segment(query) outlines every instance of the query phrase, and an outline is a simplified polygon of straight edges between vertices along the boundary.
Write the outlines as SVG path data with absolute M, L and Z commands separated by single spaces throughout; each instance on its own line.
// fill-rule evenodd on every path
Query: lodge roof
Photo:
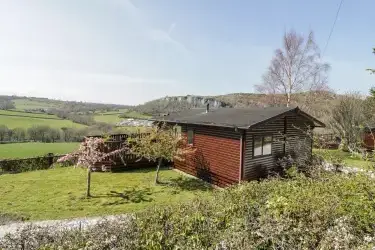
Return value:
M 163 121 L 168 123 L 183 124 L 209 125 L 213 126 L 228 127 L 236 127 L 242 129 L 247 129 L 253 126 L 277 117 L 286 115 L 289 113 L 295 112 L 305 117 L 314 123 L 315 127 L 324 127 L 324 124 L 315 118 L 304 112 L 297 107 L 268 107 L 264 108 L 226 108 L 210 109 L 207 113 L 205 108 L 193 109 L 189 109 L 179 112 L 170 113 L 163 116 L 152 117 L 151 121 Z

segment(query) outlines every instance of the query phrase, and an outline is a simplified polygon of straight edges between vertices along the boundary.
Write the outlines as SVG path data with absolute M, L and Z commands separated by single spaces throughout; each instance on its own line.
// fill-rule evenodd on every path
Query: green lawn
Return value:
M 56 116 L 43 114 L 35 114 L 19 112 L 9 111 L 0 111 L 0 124 L 3 124 L 12 129 L 17 127 L 24 128 L 28 128 L 34 125 L 47 125 L 54 128 L 70 127 L 85 127 L 83 125 L 67 120 L 58 119 Z M 52 117 L 54 119 L 48 119 Z
M 34 142 L 36 143 L 18 143 L 4 144 L 0 144 L 0 159 L 15 158 L 26 158 L 36 156 L 41 156 L 47 154 L 47 153 L 62 154 L 71 152 L 78 148 L 79 143 L 40 143 Z
M 0 214 L 4 213 L 24 216 L 32 220 L 57 219 L 89 216 L 93 216 L 128 213 L 137 211 L 157 205 L 161 205 L 190 200 L 197 195 L 201 194 L 205 196 L 211 195 L 210 188 L 201 181 L 184 176 L 172 170 L 162 170 L 160 174 L 160 180 L 166 184 L 153 185 L 155 169 L 138 170 L 120 173 L 93 173 L 91 186 L 93 198 L 88 199 L 84 197 L 86 186 L 86 169 L 68 167 L 14 174 L 0 175 Z
M 314 153 L 324 156 L 327 159 L 342 159 L 345 164 L 349 167 L 355 167 L 365 169 L 373 169 L 374 162 L 366 161 L 357 157 L 352 156 L 349 152 L 344 152 L 338 149 L 334 150 L 318 149 L 314 149 Z

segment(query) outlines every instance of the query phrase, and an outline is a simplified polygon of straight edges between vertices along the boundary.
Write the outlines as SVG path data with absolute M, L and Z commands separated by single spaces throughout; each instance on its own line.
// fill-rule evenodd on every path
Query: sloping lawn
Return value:
M 91 185 L 92 198 L 88 199 L 84 197 L 86 188 L 86 169 L 67 167 L 16 174 L 0 175 L 0 214 L 11 214 L 24 216 L 32 220 L 55 219 L 127 213 L 142 210 L 151 206 L 169 204 L 189 200 L 196 196 L 201 194 L 205 196 L 210 195 L 211 188 L 201 181 L 184 176 L 172 170 L 162 170 L 160 174 L 160 180 L 166 183 L 154 186 L 155 169 L 138 170 L 119 173 L 93 173 Z
M 69 153 L 75 150 L 79 147 L 79 143 L 74 142 L 54 143 L 44 143 L 35 142 L 31 143 L 20 143 L 0 144 L 0 159 L 21 158 L 25 158 L 38 156 L 42 156 L 48 154 L 48 153 L 61 154 Z
M 354 167 L 364 169 L 373 169 L 374 162 L 366 161 L 357 157 L 353 156 L 348 152 L 345 152 L 337 149 L 333 150 L 323 149 L 314 149 L 313 152 L 317 154 L 321 155 L 325 157 L 325 159 L 334 158 L 338 158 L 342 159 L 345 164 L 349 167 Z

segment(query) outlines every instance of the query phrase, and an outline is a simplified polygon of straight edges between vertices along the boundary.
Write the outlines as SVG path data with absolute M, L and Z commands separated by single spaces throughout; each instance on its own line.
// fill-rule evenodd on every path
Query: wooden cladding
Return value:
M 310 136 L 307 135 L 309 127 L 312 130 L 314 124 L 306 118 L 297 114 L 290 113 L 286 116 L 281 117 L 259 125 L 252 128 L 246 132 L 246 141 L 244 157 L 243 176 L 243 180 L 252 180 L 265 177 L 271 172 L 274 171 L 278 157 L 287 154 L 291 154 L 294 158 L 303 157 L 311 157 L 311 149 L 312 142 Z M 253 140 L 259 136 L 264 136 L 266 135 L 272 135 L 273 138 L 272 143 L 272 152 L 270 155 L 254 157 L 253 152 L 254 142 Z
M 239 178 L 240 157 L 241 149 L 240 140 L 241 134 L 233 129 L 216 127 L 202 126 L 186 126 L 182 126 L 182 132 L 183 136 L 187 137 L 187 131 L 192 130 L 194 131 L 194 147 L 198 149 L 194 155 L 185 157 L 185 161 L 175 161 L 174 164 L 175 168 L 195 176 L 209 182 L 219 186 L 224 186 L 236 183 L 238 182 Z

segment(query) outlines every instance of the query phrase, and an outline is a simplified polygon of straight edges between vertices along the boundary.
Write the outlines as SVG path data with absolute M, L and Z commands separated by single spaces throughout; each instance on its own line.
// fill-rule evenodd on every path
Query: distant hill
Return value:
M 150 101 L 132 108 L 134 110 L 138 112 L 154 115 L 192 108 L 204 108 L 208 102 L 212 108 L 229 107 L 237 108 L 254 107 L 281 106 L 284 105 L 284 96 L 280 95 L 275 96 L 274 99 L 269 96 L 264 94 L 244 93 L 230 93 L 232 94 L 213 96 L 195 96 L 191 95 L 183 96 L 169 96 Z M 336 103 L 337 103 L 338 95 L 330 92 L 322 92 L 316 93 L 310 92 L 312 93 L 303 93 L 295 95 L 292 105 L 301 107 L 303 109 L 319 118 L 323 118 L 329 109 Z
M 117 111 L 121 109 L 127 109 L 131 106 L 124 105 L 112 104 L 107 104 L 87 102 L 67 101 L 57 100 L 53 99 L 36 97 L 16 96 L 12 96 L 0 95 L 0 102 L 5 101 L 9 101 L 14 103 L 16 110 L 31 111 L 45 111 L 49 109 L 67 110 L 70 112 L 96 112 Z

